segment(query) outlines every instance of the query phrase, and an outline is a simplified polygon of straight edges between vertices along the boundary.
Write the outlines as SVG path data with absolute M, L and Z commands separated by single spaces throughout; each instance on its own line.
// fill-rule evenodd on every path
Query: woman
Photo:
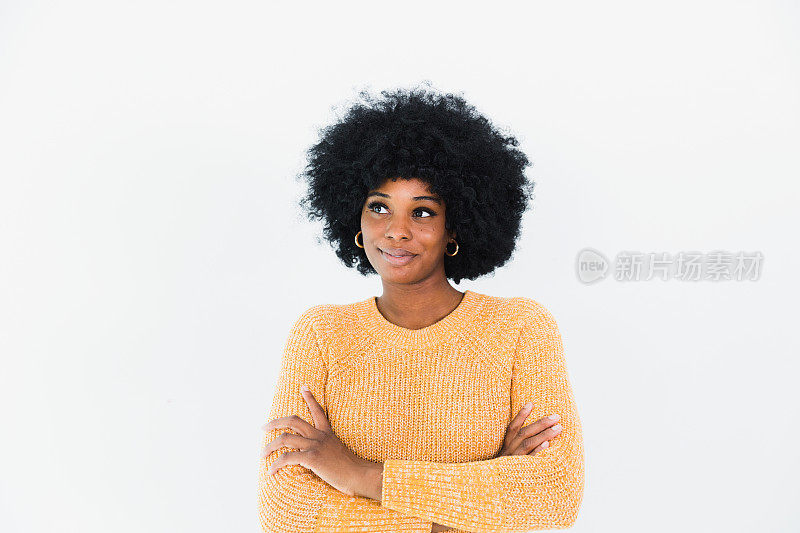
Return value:
M 504 264 L 512 254 L 532 188 L 522 172 L 529 163 L 514 137 L 504 136 L 460 97 L 419 90 L 397 91 L 354 105 L 342 120 L 322 131 L 321 141 L 309 150 L 308 194 L 301 202 L 311 217 L 325 220 L 324 235 L 336 248 L 337 257 L 363 274 L 377 273 L 382 281 L 383 295 L 348 304 L 312 306 L 297 319 L 287 341 L 264 440 L 259 481 L 259 515 L 263 531 L 471 531 L 492 532 L 568 528 L 575 522 L 583 495 L 584 462 L 581 426 L 564 360 L 560 332 L 550 311 L 528 297 L 497 297 L 453 287 L 448 280 L 474 279 Z

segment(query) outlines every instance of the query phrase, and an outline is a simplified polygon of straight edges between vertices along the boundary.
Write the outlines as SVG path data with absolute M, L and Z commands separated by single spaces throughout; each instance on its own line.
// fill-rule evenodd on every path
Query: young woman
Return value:
M 496 297 L 468 290 L 461 292 L 449 284 L 491 273 L 511 257 L 533 187 L 522 171 L 530 164 L 513 136 L 504 136 L 460 97 L 421 90 L 396 90 L 354 105 L 343 119 L 323 130 L 321 141 L 309 150 L 310 162 L 304 174 L 310 188 L 301 203 L 311 217 L 324 220 L 324 234 L 344 264 L 381 277 L 383 294 L 350 304 L 320 304 L 303 311 L 289 334 L 265 434 L 259 477 L 259 515 L 263 531 L 411 531 L 418 532 L 461 531 L 502 532 L 571 527 L 577 516 L 584 488 L 584 458 L 581 425 L 566 368 L 561 339 L 554 317 L 543 305 L 528 297 Z

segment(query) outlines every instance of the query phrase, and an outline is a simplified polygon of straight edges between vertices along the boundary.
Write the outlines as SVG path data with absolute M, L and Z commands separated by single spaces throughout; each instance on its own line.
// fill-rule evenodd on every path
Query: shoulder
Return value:
M 481 335 L 497 338 L 496 342 L 500 343 L 517 341 L 523 332 L 528 332 L 536 337 L 543 336 L 550 336 L 558 330 L 554 316 L 544 304 L 534 298 L 523 296 L 495 296 L 483 294 L 479 294 L 481 301 L 480 309 L 475 318 L 477 328 L 472 328 L 479 330 Z
M 505 317 L 519 321 L 542 320 L 555 322 L 553 315 L 546 306 L 539 301 L 530 297 L 522 296 L 494 296 L 481 294 L 481 298 L 485 301 L 485 306 L 484 310 L 498 318 Z
M 327 307 L 329 307 L 329 304 L 317 304 L 306 308 L 299 316 L 296 320 L 298 322 L 304 321 L 315 322 L 319 321 L 327 312 Z
M 318 330 L 322 324 L 327 313 L 326 304 L 318 304 L 306 308 L 298 315 L 295 318 L 292 325 L 292 332 L 304 332 L 308 331 L 312 332 L 316 335 Z
M 557 330 L 557 324 L 554 314 L 540 301 L 530 297 L 520 296 L 502 298 L 504 299 L 503 306 L 506 314 L 513 318 L 513 323 L 519 328 L 529 328 L 549 330 Z
M 366 304 L 365 300 L 360 302 L 344 304 L 316 304 L 305 309 L 296 320 L 296 324 L 300 324 L 313 329 L 318 335 L 323 337 L 333 335 L 340 331 L 358 331 L 359 327 L 359 318 L 361 311 Z

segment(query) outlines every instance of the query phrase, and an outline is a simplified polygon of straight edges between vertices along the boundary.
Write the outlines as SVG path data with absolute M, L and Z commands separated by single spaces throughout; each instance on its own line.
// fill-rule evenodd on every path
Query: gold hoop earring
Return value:
M 452 254 L 448 253 L 447 248 L 447 244 L 445 250 L 446 255 L 450 256 L 450 257 L 454 256 L 458 253 L 459 247 L 458 242 L 454 240 L 450 242 L 453 242 L 456 244 L 456 248 L 454 252 Z M 447 243 L 448 245 L 449 243 L 449 242 Z
M 363 233 L 362 232 L 360 229 L 359 231 L 355 236 L 355 244 L 360 248 L 364 248 L 363 244 L 359 244 L 358 240 L 358 236 Z M 362 237 L 362 241 L 363 243 L 363 239 Z

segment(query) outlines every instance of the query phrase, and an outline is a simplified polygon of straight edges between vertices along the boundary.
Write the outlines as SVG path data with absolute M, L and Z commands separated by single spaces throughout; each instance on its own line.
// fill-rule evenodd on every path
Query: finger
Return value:
M 263 428 L 268 431 L 280 428 L 289 428 L 294 430 L 301 435 L 307 438 L 310 438 L 315 430 L 311 424 L 296 414 L 284 417 L 276 418 L 268 422 Z
M 522 440 L 517 447 L 514 453 L 519 455 L 523 455 L 528 454 L 541 445 L 548 439 L 544 434 L 541 433 Z
M 523 406 L 515 417 L 509 425 L 506 433 L 506 437 L 510 440 L 514 438 L 532 409 L 532 404 L 533 403 L 529 402 Z
M 267 471 L 268 475 L 273 475 L 282 467 L 293 464 L 302 464 L 302 452 L 293 451 L 295 452 L 287 452 L 279 456 L 270 466 Z
M 540 451 L 541 451 L 549 447 L 549 441 L 546 440 L 537 446 L 530 452 L 529 451 L 528 455 L 534 455 Z
M 316 400 L 311 390 L 306 385 L 302 385 L 300 389 L 301 393 L 307 404 L 311 413 L 314 424 L 314 427 L 320 430 L 325 430 L 329 429 L 329 423 L 325 411 Z
M 563 426 L 560 424 L 556 424 L 549 427 L 543 432 L 549 435 L 548 440 L 559 436 L 563 430 Z
M 267 456 L 274 451 L 284 447 L 294 448 L 301 450 L 306 450 L 310 445 L 310 441 L 302 436 L 289 433 L 283 433 L 274 439 L 273 439 L 262 449 L 261 456 L 262 458 Z
M 557 420 L 547 417 L 543 417 L 524 427 L 512 438 L 508 447 L 511 449 L 516 449 L 519 447 L 526 447 L 522 444 L 527 439 L 534 437 L 543 432 L 546 432 L 540 438 L 528 441 L 531 447 L 538 445 L 543 441 L 555 435 L 555 433 L 547 433 L 548 428 L 556 424 Z M 527 447 L 524 453 L 527 453 L 531 448 Z
M 519 433 L 521 438 L 526 438 L 529 436 L 534 435 L 556 425 L 560 418 L 552 419 L 547 416 L 545 416 L 522 428 Z
M 534 448 L 540 445 L 545 441 L 549 441 L 558 436 L 561 431 L 561 425 L 556 425 L 548 428 L 532 436 L 525 438 L 519 446 L 523 451 L 523 453 L 527 453 Z

